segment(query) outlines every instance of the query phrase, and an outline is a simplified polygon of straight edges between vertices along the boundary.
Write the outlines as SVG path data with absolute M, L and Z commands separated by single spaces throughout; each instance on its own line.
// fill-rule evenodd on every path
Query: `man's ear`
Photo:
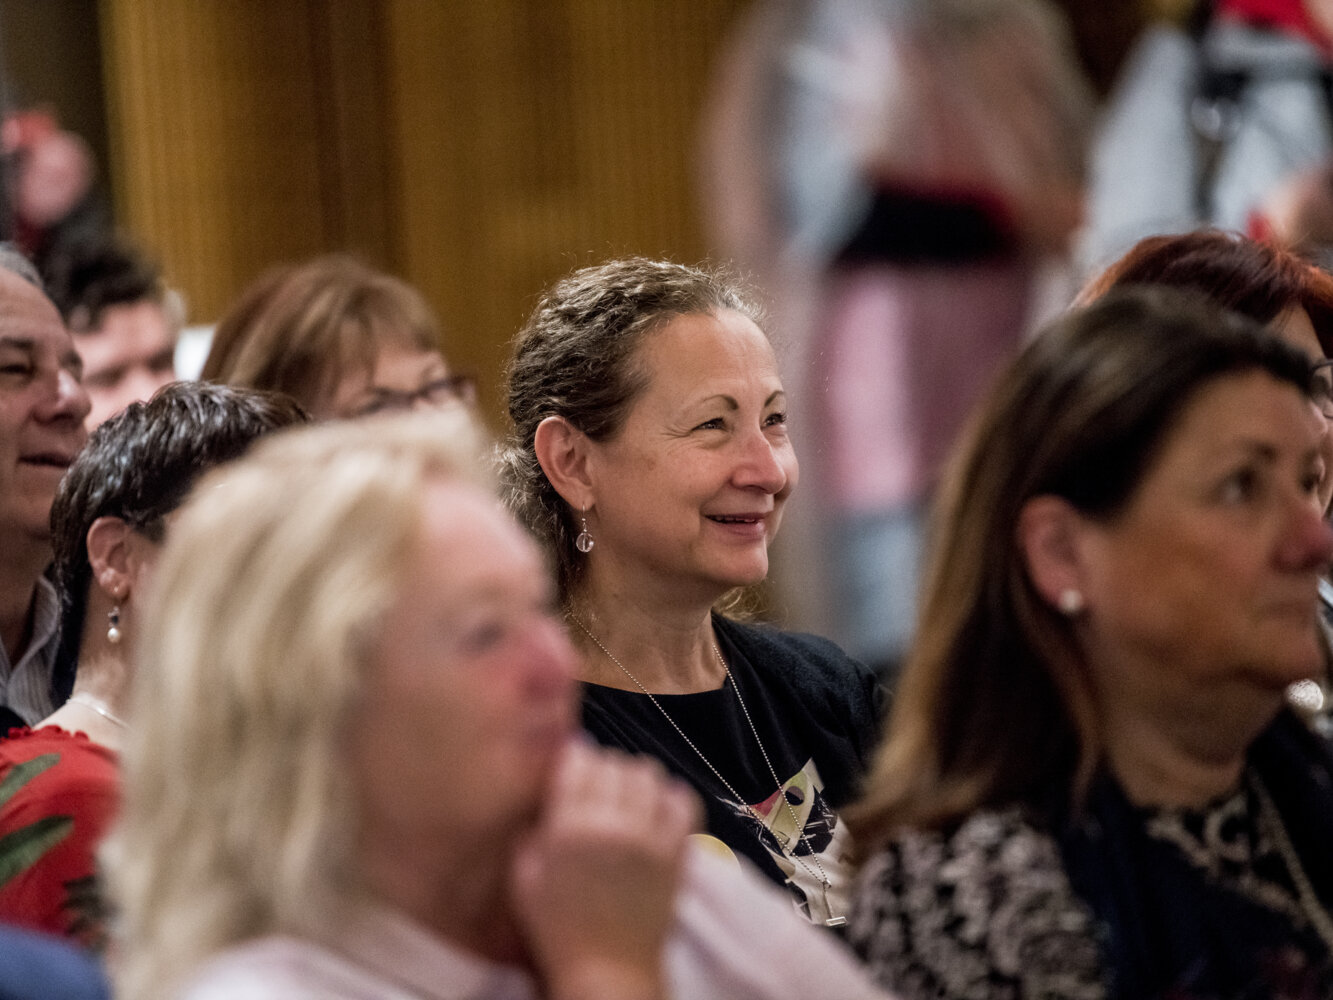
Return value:
M 1070 616 L 1083 609 L 1086 578 L 1082 555 L 1081 536 L 1086 527 L 1084 517 L 1067 500 L 1051 495 L 1040 495 L 1029 500 L 1020 511 L 1017 527 L 1017 542 L 1028 576 L 1037 592 L 1049 605 Z
M 129 524 L 118 517 L 104 516 L 96 519 L 89 528 L 86 538 L 89 563 L 92 570 L 92 582 L 116 601 L 124 600 L 134 587 L 141 569 L 136 534 Z
M 534 447 L 537 459 L 548 480 L 565 501 L 577 510 L 585 510 L 596 504 L 589 464 L 590 439 L 561 416 L 549 416 L 541 421 L 535 432 Z

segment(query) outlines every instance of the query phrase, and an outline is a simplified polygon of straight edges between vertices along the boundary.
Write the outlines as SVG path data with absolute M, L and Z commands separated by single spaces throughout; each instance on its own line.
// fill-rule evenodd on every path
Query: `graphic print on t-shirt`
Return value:
M 799 910 L 809 919 L 822 923 L 835 913 L 845 914 L 843 887 L 845 883 L 846 831 L 838 823 L 836 814 L 824 796 L 824 786 L 814 761 L 810 758 L 797 773 L 783 783 L 781 793 L 776 790 L 767 799 L 749 806 L 763 821 L 763 828 L 754 827 L 757 838 L 769 855 L 786 876 L 788 889 L 792 891 Z M 743 804 L 723 799 L 737 814 L 753 821 L 753 816 Z M 827 902 L 820 877 L 821 867 L 830 884 Z

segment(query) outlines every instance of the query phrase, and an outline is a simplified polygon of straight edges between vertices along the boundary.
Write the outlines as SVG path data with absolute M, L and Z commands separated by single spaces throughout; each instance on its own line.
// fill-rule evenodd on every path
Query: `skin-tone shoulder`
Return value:
M 316 402 L 311 413 L 318 419 L 345 419 L 354 418 L 398 407 L 398 401 L 405 397 L 412 398 L 414 407 L 434 405 L 431 400 L 421 395 L 423 388 L 448 377 L 450 373 L 444 357 L 435 351 L 424 351 L 412 345 L 387 342 L 378 349 L 373 367 L 369 369 L 359 368 L 347 372 L 326 398 Z

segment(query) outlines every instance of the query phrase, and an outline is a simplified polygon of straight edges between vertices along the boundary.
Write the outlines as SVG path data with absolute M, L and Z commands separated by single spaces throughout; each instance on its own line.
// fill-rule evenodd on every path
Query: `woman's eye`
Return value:
M 765 419 L 764 423 L 766 427 L 784 425 L 787 423 L 787 415 L 785 411 L 779 411 L 768 415 Z
M 1252 469 L 1242 469 L 1232 474 L 1225 479 L 1220 490 L 1220 497 L 1224 503 L 1241 503 L 1252 499 L 1257 493 L 1260 485 L 1258 473 Z
M 1302 485 L 1305 492 L 1311 495 L 1316 495 L 1326 476 L 1326 471 L 1322 463 L 1321 463 L 1307 472 L 1303 480 Z
M 499 621 L 479 623 L 464 630 L 460 638 L 460 645 L 465 652 L 475 654 L 484 652 L 492 648 L 502 640 L 504 635 L 504 627 Z
M 696 426 L 695 430 L 718 430 L 725 429 L 725 424 L 724 419 L 720 417 L 715 417 Z

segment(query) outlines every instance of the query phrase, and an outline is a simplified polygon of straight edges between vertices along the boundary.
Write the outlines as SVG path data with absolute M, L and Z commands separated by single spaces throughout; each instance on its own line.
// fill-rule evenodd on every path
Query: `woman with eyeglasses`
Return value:
M 1115 288 L 1131 285 L 1167 286 L 1197 291 L 1219 306 L 1257 321 L 1311 358 L 1316 377 L 1313 389 L 1313 402 L 1323 415 L 1326 474 L 1319 493 L 1326 511 L 1333 496 L 1333 378 L 1329 361 L 1333 350 L 1333 277 L 1287 250 L 1271 244 L 1213 228 L 1177 235 L 1147 237 L 1093 279 L 1083 288 L 1076 303 L 1085 306 Z
M 355 418 L 396 410 L 426 407 L 435 408 L 475 401 L 475 383 L 470 377 L 453 373 L 440 350 L 440 328 L 431 310 L 417 289 L 348 255 L 330 255 L 267 272 L 247 289 L 219 325 L 201 375 L 206 380 L 284 392 L 296 399 L 318 420 Z

